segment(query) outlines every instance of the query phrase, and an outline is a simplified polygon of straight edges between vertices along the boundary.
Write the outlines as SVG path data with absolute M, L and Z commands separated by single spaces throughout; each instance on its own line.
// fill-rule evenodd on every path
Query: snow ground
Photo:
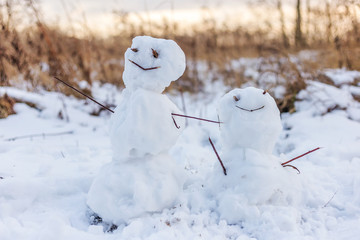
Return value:
M 98 108 L 93 103 L 64 96 L 58 93 L 41 92 L 31 93 L 13 88 L 0 88 L 0 96 L 4 93 L 25 101 L 36 103 L 39 109 L 32 108 L 22 102 L 15 105 L 16 114 L 0 121 L 0 239 L 134 239 L 339 239 L 358 239 L 360 234 L 360 129 L 360 105 L 350 93 L 360 93 L 360 87 L 354 83 L 354 76 L 360 74 L 341 70 L 329 71 L 328 75 L 336 83 L 337 87 L 309 81 L 309 87 L 298 95 L 297 112 L 293 114 L 282 114 L 282 120 L 284 129 L 277 143 L 275 155 L 279 155 L 285 161 L 319 146 L 323 148 L 292 163 L 302 171 L 299 176 L 307 185 L 300 193 L 306 200 L 301 207 L 260 206 L 262 214 L 238 224 L 230 224 L 219 218 L 219 214 L 213 209 L 214 201 L 201 194 L 201 181 L 205 180 L 217 160 L 207 140 L 209 136 L 217 143 L 219 136 L 217 125 L 188 120 L 188 126 L 171 152 L 174 158 L 183 163 L 189 177 L 182 197 L 174 208 L 133 219 L 129 224 L 120 226 L 112 233 L 104 233 L 102 227 L 89 225 L 87 215 L 86 196 L 92 181 L 103 164 L 111 161 L 112 156 L 108 128 L 109 114 L 104 112 L 98 117 L 88 114 Z M 217 120 L 216 111 L 217 101 L 228 89 L 220 83 L 216 86 L 209 86 L 206 93 L 195 96 L 184 94 L 187 114 Z M 112 96 L 119 94 L 109 85 L 101 87 L 95 84 L 94 95 L 99 101 L 108 101 L 110 88 Z M 63 133 L 55 136 L 48 135 L 11 139 L 19 135 Z M 171 99 L 181 108 L 183 103 L 179 96 L 170 95 Z M 191 201 L 193 208 L 188 208 Z M 60 112 L 63 119 L 59 119 Z

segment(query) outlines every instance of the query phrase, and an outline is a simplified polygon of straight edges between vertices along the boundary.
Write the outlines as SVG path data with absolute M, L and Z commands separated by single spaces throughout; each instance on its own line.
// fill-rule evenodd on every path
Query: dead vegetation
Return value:
M 87 36 L 80 38 L 60 31 L 58 27 L 46 24 L 42 19 L 41 10 L 34 0 L 2 0 L 0 4 L 0 86 L 23 86 L 25 80 L 28 90 L 46 89 L 52 91 L 61 91 L 69 95 L 77 94 L 53 79 L 54 75 L 79 88 L 80 81 L 86 81 L 90 87 L 92 82 L 109 83 L 122 87 L 123 55 L 135 35 L 151 35 L 155 37 L 172 38 L 181 46 L 187 57 L 187 69 L 181 80 L 174 83 L 171 87 L 181 91 L 200 92 L 206 83 L 205 79 L 215 81 L 220 79 L 232 87 L 238 87 L 249 81 L 258 83 L 272 75 L 277 79 L 276 84 L 282 84 L 286 90 L 283 98 L 278 100 L 281 111 L 295 111 L 294 104 L 296 94 L 306 86 L 306 79 L 322 79 L 317 70 L 330 67 L 360 70 L 360 26 L 358 14 L 360 6 L 356 1 L 339 1 L 320 3 L 316 6 L 309 5 L 308 1 L 298 1 L 302 6 L 295 5 L 294 9 L 298 14 L 293 30 L 287 31 L 282 1 L 276 1 L 275 9 L 279 12 L 278 24 L 282 27 L 277 31 L 270 20 L 257 29 L 249 29 L 244 26 L 230 27 L 225 23 L 219 27 L 215 19 L 206 16 L 201 25 L 191 27 L 186 33 L 177 30 L 177 25 L 165 19 L 161 22 L 145 22 L 141 25 L 136 25 L 128 20 L 126 13 L 116 12 L 117 24 L 122 26 L 117 35 L 105 39 L 97 37 L 88 30 Z M 231 65 L 231 61 L 242 57 L 257 57 L 262 60 L 258 68 L 259 75 L 257 79 L 250 78 L 242 71 Z M 317 53 L 315 57 L 296 62 L 291 58 L 304 49 L 311 50 Z M 16 27 L 23 17 L 34 23 L 20 31 Z M 341 29 L 335 22 L 347 23 L 346 29 Z M 90 89 L 82 88 L 87 94 L 91 94 Z M 273 4 L 272 1 L 262 1 L 266 4 Z M 153 33 L 150 29 L 158 29 L 157 33 Z M 18 12 L 13 9 L 23 9 Z M 84 24 L 84 30 L 89 28 Z M 267 88 L 275 87 L 270 84 Z
M 5 118 L 12 114 L 15 114 L 14 108 L 15 100 L 10 97 L 9 96 L 5 94 L 3 97 L 0 97 L 0 119 Z

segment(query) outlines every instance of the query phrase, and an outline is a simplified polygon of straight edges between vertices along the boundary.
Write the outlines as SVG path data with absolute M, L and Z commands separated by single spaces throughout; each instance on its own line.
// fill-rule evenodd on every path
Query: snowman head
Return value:
M 125 52 L 125 68 L 123 74 L 123 80 L 126 88 L 132 91 L 141 88 L 161 93 L 165 88 L 169 86 L 171 82 L 176 80 L 185 72 L 185 55 L 181 48 L 172 40 L 159 39 L 146 36 L 138 36 L 133 39 L 131 47 Z
M 222 139 L 225 147 L 232 148 L 236 147 L 247 148 L 251 148 L 257 151 L 270 154 L 273 150 L 274 146 L 282 128 L 279 110 L 273 98 L 266 91 L 252 87 L 241 89 L 235 89 L 224 95 L 220 101 L 218 108 L 219 118 L 224 124 L 222 125 L 221 132 Z

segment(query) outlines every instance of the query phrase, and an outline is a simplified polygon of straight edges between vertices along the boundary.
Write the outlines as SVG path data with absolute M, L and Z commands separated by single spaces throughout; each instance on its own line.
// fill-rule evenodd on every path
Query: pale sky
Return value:
M 227 11 L 233 11 L 240 8 L 244 0 L 101 0 L 39 0 L 43 15 L 46 21 L 59 25 L 63 29 L 67 28 L 71 22 L 72 27 L 76 29 L 76 33 L 81 35 L 81 29 L 85 19 L 90 28 L 96 33 L 105 35 L 110 33 L 114 29 L 115 15 L 111 13 L 114 11 L 137 12 L 135 17 L 139 18 L 139 14 L 153 20 L 161 19 L 165 16 L 175 21 L 180 21 L 184 24 L 199 21 L 202 17 L 198 10 L 205 6 L 214 10 L 217 19 Z
M 101 0 L 40 0 L 41 4 L 47 9 L 56 12 L 63 10 L 63 6 L 62 2 L 65 2 L 69 9 L 77 7 L 82 7 L 85 12 L 91 13 L 109 11 L 115 10 L 134 11 L 149 11 L 169 9 L 193 9 L 199 8 L 204 6 L 211 7 L 239 6 L 245 1 L 241 0 Z
M 130 12 L 130 20 L 149 19 L 152 21 L 160 21 L 165 17 L 171 21 L 181 22 L 181 27 L 185 29 L 190 24 L 196 24 L 204 19 L 204 14 L 208 14 L 219 23 L 224 22 L 228 23 L 235 22 L 240 22 L 248 26 L 254 24 L 260 24 L 263 19 L 269 20 L 270 10 L 266 7 L 249 8 L 249 3 L 259 2 L 258 1 L 242 0 L 39 0 L 44 19 L 49 23 L 55 24 L 64 30 L 68 31 L 70 25 L 74 33 L 78 35 L 86 34 L 84 27 L 86 21 L 87 27 L 94 33 L 105 36 L 117 33 L 118 29 L 116 29 L 117 19 L 113 12 L 116 11 Z M 289 11 L 285 10 L 285 14 L 292 15 L 293 6 Z M 293 5 L 294 0 L 282 0 Z M 206 12 L 200 10 L 204 7 L 211 9 Z

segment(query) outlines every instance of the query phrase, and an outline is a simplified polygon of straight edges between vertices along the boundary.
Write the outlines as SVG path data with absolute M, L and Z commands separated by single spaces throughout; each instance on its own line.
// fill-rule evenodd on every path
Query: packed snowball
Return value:
M 184 73 L 186 64 L 185 61 L 185 55 L 181 48 L 172 40 L 154 38 L 147 36 L 139 36 L 134 38 L 131 46 L 125 53 L 125 68 L 123 74 L 123 80 L 127 89 L 133 91 L 140 88 L 149 90 L 161 93 L 165 88 L 169 86 L 171 82 L 176 80 Z
M 271 154 L 275 144 L 281 132 L 282 128 L 279 110 L 274 99 L 264 90 L 252 87 L 241 89 L 235 89 L 224 95 L 220 101 L 218 108 L 219 120 L 224 123 L 221 126 L 221 137 L 223 146 L 228 149 L 231 149 L 239 147 L 244 148 L 250 148 L 262 153 Z
M 184 126 L 184 119 L 180 118 L 174 119 L 171 113 L 182 113 L 162 92 L 171 82 L 178 79 L 183 73 L 185 69 L 185 55 L 178 45 L 172 40 L 158 39 L 146 36 L 141 36 L 133 38 L 133 45 L 125 52 L 125 66 L 123 77 L 126 88 L 122 91 L 121 101 L 115 110 L 110 123 L 110 135 L 113 151 L 113 161 L 102 168 L 89 190 L 87 203 L 91 210 L 105 221 L 116 225 L 126 222 L 132 218 L 153 212 L 161 211 L 166 208 L 173 207 L 182 191 L 183 182 L 183 170 L 168 153 L 170 149 L 176 142 Z

